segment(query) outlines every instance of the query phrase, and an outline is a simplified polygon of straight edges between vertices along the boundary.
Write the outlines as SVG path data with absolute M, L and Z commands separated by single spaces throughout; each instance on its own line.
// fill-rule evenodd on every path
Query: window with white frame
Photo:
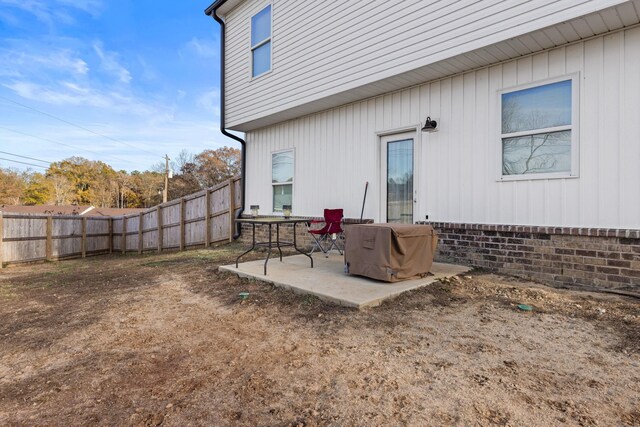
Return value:
M 273 202 L 273 212 L 282 212 L 283 205 L 292 205 L 294 169 L 294 150 L 289 150 L 272 153 L 272 180 Z
M 257 77 L 271 70 L 271 4 L 263 9 L 251 18 L 251 48 L 252 70 L 252 77 Z
M 577 80 L 572 76 L 543 84 L 526 87 L 518 90 L 502 91 L 501 96 L 502 179 L 524 176 L 528 179 L 535 177 L 546 178 L 576 176 L 578 167 L 577 154 L 577 140 L 578 136 L 577 121 Z

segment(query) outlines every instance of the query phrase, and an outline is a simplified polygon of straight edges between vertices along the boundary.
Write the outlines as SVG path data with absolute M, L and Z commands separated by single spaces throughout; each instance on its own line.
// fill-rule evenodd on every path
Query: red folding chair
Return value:
M 338 245 L 338 241 L 343 241 L 344 237 L 342 225 L 343 223 L 343 209 L 324 209 L 324 220 L 312 220 L 307 223 L 307 229 L 316 243 L 309 254 L 313 253 L 317 249 L 321 250 L 328 258 L 328 252 L 333 248 L 337 249 L 340 254 L 343 255 L 342 248 Z M 312 228 L 313 225 L 323 224 L 322 228 Z

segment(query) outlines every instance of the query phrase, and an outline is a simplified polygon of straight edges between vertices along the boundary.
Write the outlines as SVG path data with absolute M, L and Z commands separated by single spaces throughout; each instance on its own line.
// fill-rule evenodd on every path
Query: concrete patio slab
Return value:
M 454 276 L 469 271 L 470 267 L 434 262 L 431 270 L 432 276 L 393 283 L 387 283 L 344 273 L 344 264 L 343 257 L 338 254 L 331 254 L 327 259 L 323 256 L 314 256 L 314 268 L 310 268 L 309 258 L 303 255 L 299 255 L 284 257 L 281 263 L 277 257 L 270 260 L 268 264 L 268 275 L 263 274 L 264 259 L 242 263 L 236 269 L 235 265 L 220 266 L 220 270 L 236 273 L 241 277 L 250 278 L 273 284 L 293 291 L 297 293 L 314 295 L 323 300 L 330 301 L 345 306 L 360 308 L 373 307 L 381 304 L 384 300 L 395 297 L 404 292 L 426 286 L 441 278 Z

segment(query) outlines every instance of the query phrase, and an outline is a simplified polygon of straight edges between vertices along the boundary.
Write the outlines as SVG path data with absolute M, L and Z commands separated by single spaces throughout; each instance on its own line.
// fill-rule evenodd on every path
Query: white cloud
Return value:
M 73 16 L 74 12 L 80 11 L 96 17 L 103 9 L 103 2 L 99 0 L 0 0 L 0 6 L 6 10 L 13 9 L 17 9 L 32 15 L 39 21 L 52 28 L 59 24 L 72 24 L 76 22 Z M 14 15 L 3 13 L 0 18 L 12 26 L 17 26 L 21 25 L 20 20 Z
M 76 75 L 86 75 L 89 70 L 89 65 L 82 59 L 69 49 L 60 49 L 53 51 L 47 50 L 43 52 L 35 52 L 24 46 L 15 46 L 12 48 L 0 48 L 0 76 L 9 77 L 23 76 L 29 74 L 51 75 L 52 73 L 69 72 Z
M 95 107 L 115 113 L 126 114 L 148 117 L 163 113 L 165 109 L 154 103 L 146 103 L 130 95 L 115 91 L 101 90 L 67 81 L 58 82 L 55 86 L 51 85 L 43 85 L 26 81 L 14 81 L 16 82 L 2 84 L 24 99 L 46 103 L 59 106 L 70 106 Z
M 191 52 L 203 58 L 216 58 L 218 55 L 218 51 L 214 40 L 202 40 L 198 38 L 194 37 L 188 42 L 184 46 L 184 50 Z
M 104 5 L 101 0 L 56 0 L 58 4 L 68 7 L 77 9 L 87 13 L 93 16 L 96 16 L 102 12 Z
M 129 71 L 122 65 L 118 61 L 118 57 L 117 53 L 104 50 L 102 42 L 98 41 L 93 43 L 94 50 L 100 59 L 103 70 L 117 77 L 120 82 L 127 84 L 133 79 Z
M 203 93 L 198 97 L 197 101 L 197 105 L 207 111 L 213 113 L 217 116 L 221 115 L 220 114 L 220 108 L 219 104 L 220 100 L 220 93 L 218 89 L 212 89 Z

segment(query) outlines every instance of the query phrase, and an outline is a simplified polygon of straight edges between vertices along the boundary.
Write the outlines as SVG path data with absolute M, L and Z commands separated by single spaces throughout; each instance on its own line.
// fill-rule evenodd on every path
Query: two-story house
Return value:
M 564 286 L 604 287 L 624 291 L 640 289 L 640 0 L 351 0 L 347 1 L 277 0 L 218 0 L 205 11 L 222 25 L 222 128 L 244 133 L 245 207 L 259 205 L 262 214 L 280 214 L 283 205 L 292 205 L 294 215 L 319 216 L 324 208 L 343 207 L 347 217 L 359 217 L 365 183 L 370 182 L 364 216 L 379 222 L 430 221 L 441 233 L 440 257 Z

